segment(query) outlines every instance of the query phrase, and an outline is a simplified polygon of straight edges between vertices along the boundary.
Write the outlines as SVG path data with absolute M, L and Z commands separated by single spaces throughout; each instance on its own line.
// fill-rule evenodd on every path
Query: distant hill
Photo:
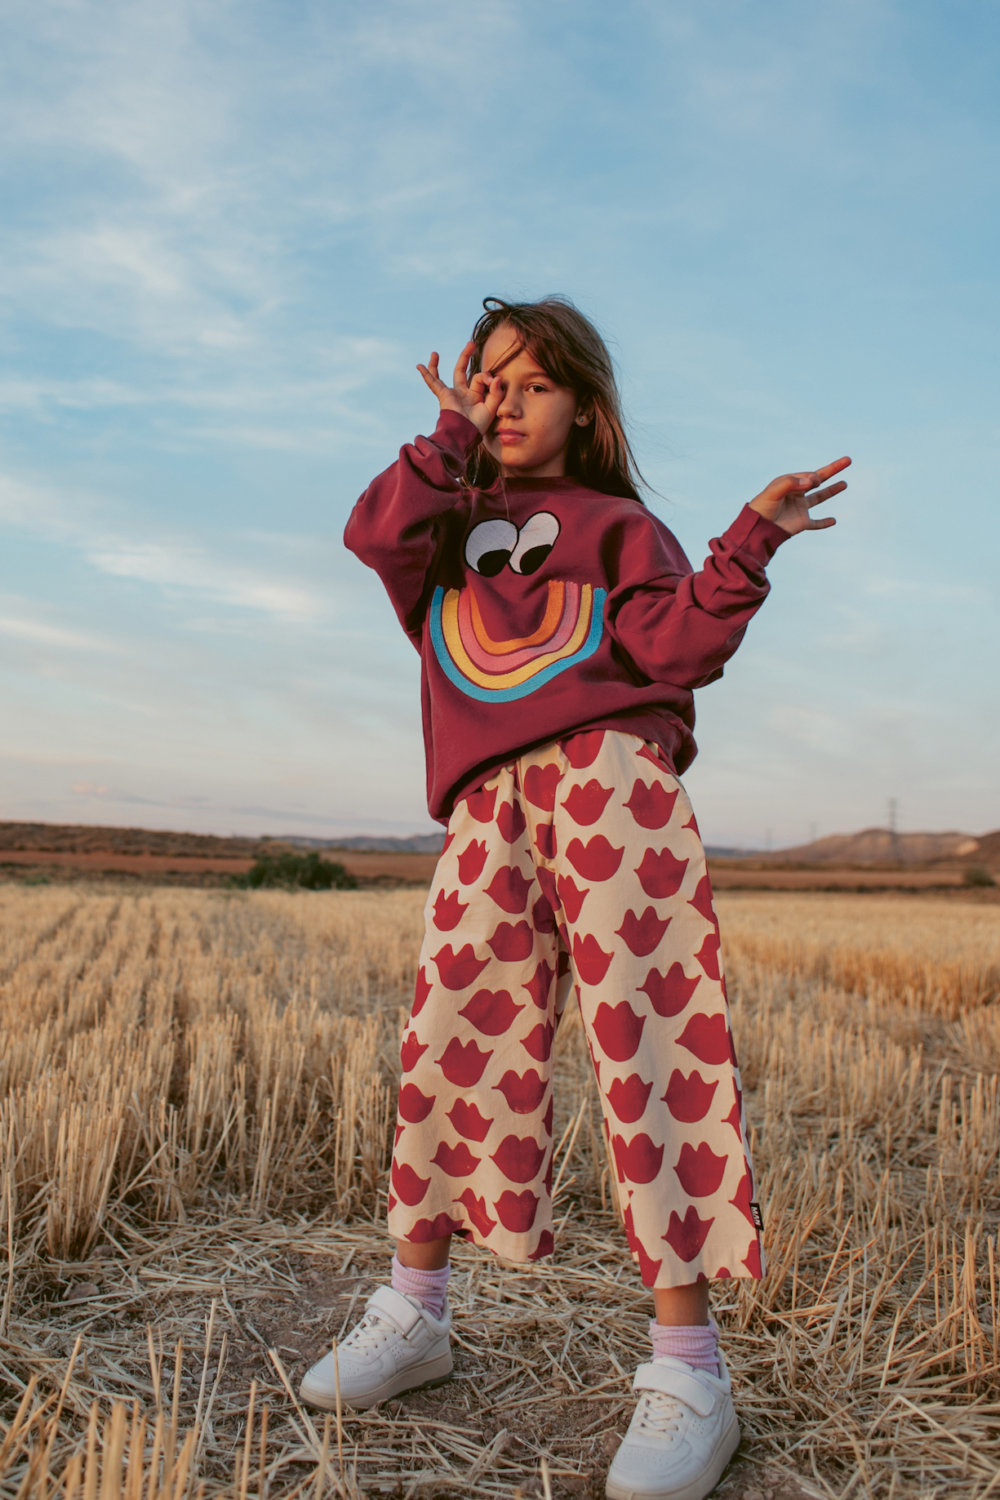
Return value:
M 279 841 L 296 846 L 306 845 L 320 849 L 338 850 L 351 850 L 359 852 L 439 854 L 443 846 L 445 834 L 442 829 L 440 832 L 405 837 L 371 836 L 361 835 L 320 840 L 312 839 L 299 839 L 293 836 L 285 837 Z
M 957 831 L 937 833 L 893 833 L 890 829 L 870 828 L 856 833 L 831 835 L 811 843 L 782 849 L 761 857 L 770 862 L 843 865 L 912 865 L 934 863 L 942 860 L 987 863 L 1000 857 L 1000 831 L 978 837 Z
M 119 871 L 169 877 L 185 872 L 211 877 L 245 870 L 263 854 L 284 848 L 313 849 L 340 859 L 359 877 L 374 880 L 383 875 L 396 881 L 428 880 L 444 841 L 443 831 L 405 837 L 359 835 L 321 838 L 296 835 L 245 837 L 101 826 L 0 821 L 0 868 L 7 870 L 39 866 L 95 872 Z M 831 835 L 814 842 L 767 853 L 710 845 L 707 852 L 718 874 L 725 867 L 747 880 L 754 869 L 762 875 L 785 868 L 790 878 L 832 880 L 834 871 L 866 870 L 865 883 L 895 870 L 906 880 L 960 882 L 963 869 L 979 865 L 1000 876 L 1000 829 L 977 837 L 962 832 L 893 834 L 889 829 L 871 828 L 856 833 Z

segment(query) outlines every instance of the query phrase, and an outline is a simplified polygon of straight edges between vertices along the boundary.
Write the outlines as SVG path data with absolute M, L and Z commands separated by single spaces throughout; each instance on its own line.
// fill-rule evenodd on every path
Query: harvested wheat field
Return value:
M 6 1017 L 2 1075 L 0 1235 L 10 1258 L 0 1289 L 0 1495 L 63 1500 L 152 1500 L 156 1497 L 601 1496 L 607 1464 L 629 1416 L 631 1370 L 644 1353 L 649 1308 L 618 1228 L 590 1067 L 577 1014 L 569 1012 L 557 1036 L 557 1260 L 511 1269 L 472 1248 L 458 1248 L 452 1290 L 458 1345 L 454 1380 L 362 1415 L 326 1420 L 296 1403 L 299 1376 L 348 1325 L 389 1264 L 381 1223 L 392 1125 L 397 1039 L 413 983 L 423 895 L 415 891 L 293 894 L 0 885 L 0 962 Z M 716 1301 L 741 1410 L 744 1444 L 719 1493 L 727 1498 L 1000 1496 L 1000 1345 L 997 1234 L 1000 1217 L 1000 905 L 956 898 L 739 892 L 718 900 L 771 1259 L 764 1283 L 722 1283 Z

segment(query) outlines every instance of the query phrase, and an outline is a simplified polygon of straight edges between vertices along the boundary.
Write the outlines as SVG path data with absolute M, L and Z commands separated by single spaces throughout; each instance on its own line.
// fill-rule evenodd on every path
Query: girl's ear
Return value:
M 588 406 L 576 412 L 575 421 L 576 425 L 583 427 L 588 426 L 593 419 L 593 412 L 592 407 Z

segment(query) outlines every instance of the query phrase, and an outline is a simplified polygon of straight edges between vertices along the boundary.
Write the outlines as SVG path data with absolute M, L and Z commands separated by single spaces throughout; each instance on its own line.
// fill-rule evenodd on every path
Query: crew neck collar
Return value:
M 577 478 L 570 476 L 553 476 L 531 477 L 511 475 L 506 477 L 502 481 L 502 486 L 509 491 L 518 490 L 564 490 L 585 488 Z

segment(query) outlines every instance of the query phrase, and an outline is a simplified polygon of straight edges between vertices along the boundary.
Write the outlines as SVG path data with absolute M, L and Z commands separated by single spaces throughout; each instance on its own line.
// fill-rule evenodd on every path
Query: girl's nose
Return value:
M 501 401 L 497 412 L 497 416 L 515 416 L 519 414 L 520 408 L 516 395 L 511 386 L 505 383 Z

